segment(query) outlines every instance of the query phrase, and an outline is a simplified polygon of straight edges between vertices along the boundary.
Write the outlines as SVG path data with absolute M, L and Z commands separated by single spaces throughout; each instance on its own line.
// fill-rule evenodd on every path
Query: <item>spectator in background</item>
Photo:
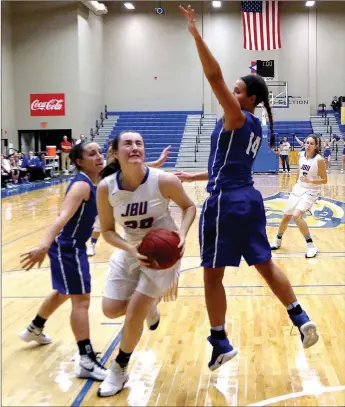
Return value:
M 331 103 L 331 107 L 332 107 L 334 112 L 339 110 L 340 108 L 340 104 L 338 99 L 337 96 L 334 96 L 334 97 Z
M 75 144 L 77 145 L 78 144 L 86 140 L 86 138 L 84 134 L 80 134 L 80 136 L 78 140 L 77 140 Z
M 69 154 L 72 148 L 72 146 L 71 142 L 68 141 L 68 137 L 65 135 L 64 137 L 63 135 L 63 140 L 60 145 L 61 147 L 61 166 L 62 172 L 63 170 L 66 175 L 66 173 L 68 174 L 70 166 L 70 161 Z
M 37 157 L 34 156 L 33 151 L 29 151 L 28 155 L 25 155 L 22 161 L 21 167 L 27 169 L 36 167 L 36 165 Z
M 10 168 L 11 168 L 12 181 L 14 184 L 18 184 L 20 175 L 20 170 L 16 162 L 14 154 L 9 157 Z
M 2 156 L 1 159 L 1 187 L 6 187 L 8 186 L 7 182 L 12 180 L 12 176 L 10 163 L 8 159 L 4 156 Z
M 279 153 L 282 164 L 283 170 L 284 173 L 285 171 L 286 166 L 287 168 L 288 173 L 290 173 L 289 156 L 289 152 L 291 148 L 291 146 L 289 142 L 287 141 L 287 137 L 283 137 L 283 139 L 280 143 L 279 148 Z
M 46 168 L 45 155 L 44 153 L 40 153 L 37 159 L 37 180 L 44 180 L 45 176 L 46 178 L 45 172 Z

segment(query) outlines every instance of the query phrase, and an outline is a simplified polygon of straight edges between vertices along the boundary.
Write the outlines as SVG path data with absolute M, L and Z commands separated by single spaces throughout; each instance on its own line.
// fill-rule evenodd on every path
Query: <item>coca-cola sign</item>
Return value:
M 30 112 L 31 116 L 65 116 L 65 94 L 61 93 L 56 94 L 30 94 Z

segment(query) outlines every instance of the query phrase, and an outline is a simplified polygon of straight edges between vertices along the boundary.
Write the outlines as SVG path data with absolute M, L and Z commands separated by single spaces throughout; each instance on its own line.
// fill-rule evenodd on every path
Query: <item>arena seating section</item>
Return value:
M 313 133 L 312 125 L 310 121 L 274 121 L 274 131 L 276 136 L 276 140 L 277 146 L 283 137 L 287 137 L 289 143 L 293 146 L 299 146 L 295 139 L 295 136 L 302 140 L 308 135 Z
M 190 114 L 201 114 L 201 112 L 189 111 L 161 111 L 159 112 L 108 112 L 108 117 L 117 115 L 119 117 L 108 139 L 112 139 L 122 131 L 127 130 L 132 130 L 140 132 L 143 136 L 145 141 L 146 161 L 153 161 L 158 159 L 162 150 L 168 145 L 172 146 L 170 157 L 167 163 L 164 164 L 164 167 L 175 167 L 180 145 L 185 128 L 187 117 Z M 104 152 L 106 147 L 105 143 Z
M 201 111 L 183 111 L 121 112 L 113 111 L 108 113 L 108 117 L 113 116 L 119 116 L 119 117 L 107 140 L 111 140 L 122 131 L 127 130 L 132 130 L 140 132 L 144 137 L 146 152 L 146 161 L 153 161 L 158 159 L 160 154 L 164 147 L 171 145 L 172 149 L 169 160 L 163 167 L 174 167 L 176 163 L 181 142 L 184 132 L 187 118 L 189 114 L 201 114 Z M 310 121 L 275 121 L 274 126 L 277 146 L 284 136 L 286 136 L 291 145 L 299 147 L 294 138 L 295 134 L 299 138 L 303 140 L 307 135 L 312 133 L 312 126 Z M 106 153 L 107 141 L 103 147 L 103 153 Z

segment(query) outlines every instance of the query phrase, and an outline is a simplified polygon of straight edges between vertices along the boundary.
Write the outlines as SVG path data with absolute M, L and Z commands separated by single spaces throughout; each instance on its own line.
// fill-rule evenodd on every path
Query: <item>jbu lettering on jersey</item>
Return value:
M 301 168 L 303 176 L 307 176 L 309 171 L 311 167 L 310 165 L 303 164 Z
M 122 217 L 126 217 L 137 216 L 145 215 L 147 213 L 148 203 L 149 202 L 145 201 L 143 202 L 137 203 L 133 203 L 127 204 L 127 206 L 125 211 L 126 212 L 121 214 Z

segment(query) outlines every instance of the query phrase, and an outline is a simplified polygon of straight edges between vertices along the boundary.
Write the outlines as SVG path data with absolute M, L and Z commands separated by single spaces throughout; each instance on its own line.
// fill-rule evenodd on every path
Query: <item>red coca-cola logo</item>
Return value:
M 65 116 L 65 94 L 60 93 L 58 94 L 30 94 L 30 112 L 31 116 Z

